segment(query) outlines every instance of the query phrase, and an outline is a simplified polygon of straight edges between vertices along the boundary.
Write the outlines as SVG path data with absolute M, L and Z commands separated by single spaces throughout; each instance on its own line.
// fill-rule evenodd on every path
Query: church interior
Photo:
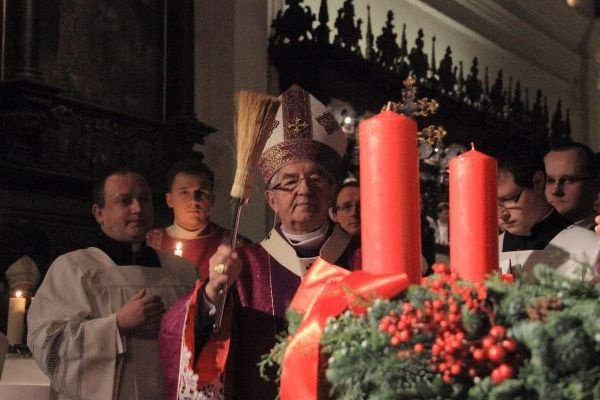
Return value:
M 342 127 L 349 143 L 344 160 L 346 172 L 358 177 L 358 124 L 379 112 L 387 102 L 401 100 L 406 77 L 413 76 L 418 95 L 439 101 L 438 114 L 417 120 L 420 130 L 432 124 L 445 128 L 444 139 L 419 144 L 422 205 L 431 213 L 448 195 L 448 161 L 472 146 L 508 134 L 526 135 L 543 149 L 573 140 L 600 151 L 600 0 L 220 0 L 161 1 L 157 0 L 2 0 L 2 27 L 0 43 L 0 269 L 5 270 L 21 256 L 29 255 L 43 276 L 56 256 L 88 245 L 97 227 L 90 211 L 93 183 L 111 169 L 127 165 L 143 173 L 153 190 L 156 227 L 168 226 L 172 220 L 164 199 L 166 171 L 174 162 L 187 158 L 200 159 L 215 172 L 215 200 L 210 219 L 226 227 L 232 216 L 229 194 L 235 171 L 235 94 L 244 89 L 276 96 L 295 83 L 303 87 L 326 105 Z M 264 202 L 262 179 L 255 179 L 252 193 L 240 223 L 240 234 L 256 242 L 273 227 L 273 215 Z

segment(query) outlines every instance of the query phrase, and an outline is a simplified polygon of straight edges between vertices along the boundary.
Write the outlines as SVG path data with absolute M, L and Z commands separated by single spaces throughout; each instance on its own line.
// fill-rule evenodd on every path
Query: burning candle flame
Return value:
M 183 247 L 181 242 L 177 242 L 176 245 L 176 247 L 174 251 L 174 255 L 181 257 L 183 256 L 183 251 L 182 249 Z
M 15 293 L 15 295 L 18 299 L 19 298 L 23 297 L 23 292 L 21 290 L 17 290 Z

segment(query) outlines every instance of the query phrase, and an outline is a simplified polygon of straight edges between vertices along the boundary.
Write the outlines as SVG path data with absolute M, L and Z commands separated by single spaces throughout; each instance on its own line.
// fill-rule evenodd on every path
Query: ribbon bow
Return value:
M 291 338 L 285 353 L 282 366 L 280 395 L 282 400 L 303 399 L 316 399 L 318 394 L 318 381 L 320 344 L 320 338 L 328 318 L 337 316 L 353 305 L 353 300 L 346 295 L 349 292 L 361 297 L 374 295 L 385 298 L 391 298 L 403 292 L 409 285 L 407 274 L 372 275 L 362 271 L 352 272 L 331 264 L 320 258 L 314 262 L 303 280 L 290 305 L 294 309 L 304 314 L 303 319 L 296 332 Z

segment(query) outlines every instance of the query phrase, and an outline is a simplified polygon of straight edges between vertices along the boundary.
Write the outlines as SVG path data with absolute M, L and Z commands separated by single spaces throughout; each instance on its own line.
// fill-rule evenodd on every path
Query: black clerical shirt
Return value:
M 572 224 L 555 210 L 553 210 L 550 215 L 537 223 L 531 229 L 531 236 L 526 236 L 514 235 L 507 231 L 505 233 L 501 251 L 504 252 L 526 250 L 543 250 L 551 240 L 561 231 Z
M 105 252 L 118 266 L 129 265 L 135 265 L 147 267 L 161 267 L 158 255 L 154 249 L 150 247 L 144 242 L 140 246 L 139 250 L 134 252 L 132 244 L 117 241 L 107 236 L 103 231 L 99 231 L 95 241 L 94 246 Z

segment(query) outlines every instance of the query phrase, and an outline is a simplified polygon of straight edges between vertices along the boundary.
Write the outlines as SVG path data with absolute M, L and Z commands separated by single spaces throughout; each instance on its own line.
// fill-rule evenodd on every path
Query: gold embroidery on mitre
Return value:
M 282 142 L 270 148 L 262 154 L 257 166 L 266 183 L 277 171 L 284 166 L 291 163 L 310 160 L 315 162 L 320 165 L 334 176 L 337 172 L 341 163 L 341 159 L 340 155 L 336 153 L 334 149 L 322 143 L 308 139 L 295 139 Z
M 309 93 L 297 85 L 294 85 L 282 94 L 282 117 L 284 132 L 284 140 L 297 139 L 310 139 L 312 136 L 312 121 L 310 105 L 311 101 Z
M 288 132 L 292 134 L 294 138 L 295 137 L 300 137 L 299 133 L 303 131 L 306 128 L 310 126 L 307 122 L 300 118 L 293 118 L 292 120 L 287 122 L 287 126 Z
M 341 129 L 338 123 L 330 112 L 325 112 L 315 118 L 318 123 L 324 128 L 328 135 L 335 133 Z

